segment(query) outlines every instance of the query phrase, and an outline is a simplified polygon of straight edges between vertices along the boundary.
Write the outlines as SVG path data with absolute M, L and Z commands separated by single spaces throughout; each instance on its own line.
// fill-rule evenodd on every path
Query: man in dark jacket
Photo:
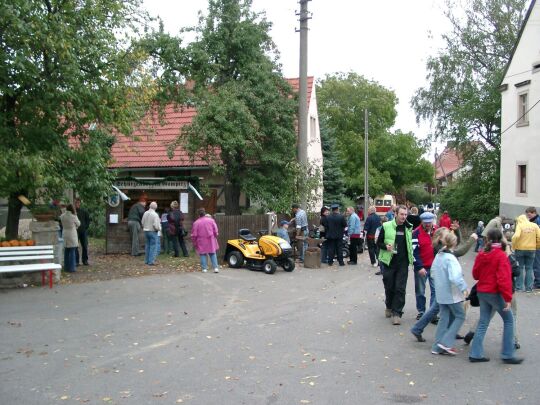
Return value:
M 332 213 L 321 220 L 326 231 L 326 237 L 328 245 L 328 265 L 333 266 L 333 260 L 336 255 L 340 266 L 345 266 L 342 251 L 342 242 L 347 222 L 344 216 L 339 213 L 339 204 L 332 204 L 331 207 Z
M 128 227 L 130 232 L 131 238 L 131 256 L 139 256 L 140 254 L 139 249 L 140 245 L 139 234 L 142 230 L 141 223 L 141 219 L 145 212 L 146 202 L 145 198 L 141 197 L 138 203 L 133 204 L 129 211 L 128 216 Z
M 82 252 L 79 255 L 79 249 L 77 248 L 75 252 L 76 254 L 76 263 L 78 267 L 81 263 L 80 261 L 82 258 L 82 265 L 89 265 L 88 258 L 88 230 L 90 223 L 90 216 L 88 210 L 81 206 L 81 199 L 77 198 L 75 201 L 75 205 L 77 216 L 80 222 L 80 225 L 77 229 L 78 240 L 79 240 Z
M 378 267 L 377 258 L 378 250 L 376 244 L 375 235 L 377 230 L 381 225 L 381 221 L 380 217 L 376 213 L 376 209 L 373 205 L 368 208 L 368 216 L 366 220 L 364 225 L 364 229 L 366 234 L 368 250 L 371 263 L 372 267 Z

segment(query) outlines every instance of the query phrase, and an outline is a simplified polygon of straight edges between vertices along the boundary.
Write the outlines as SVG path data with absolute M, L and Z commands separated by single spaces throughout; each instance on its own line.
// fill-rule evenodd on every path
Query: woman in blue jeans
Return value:
M 431 267 L 431 275 L 434 281 L 436 295 L 436 299 L 440 309 L 440 318 L 436 332 L 435 339 L 432 349 L 432 354 L 440 354 L 444 353 L 452 355 L 458 354 L 454 348 L 457 333 L 464 322 L 465 318 L 465 313 L 463 303 L 468 294 L 467 285 L 463 277 L 461 266 L 452 252 L 457 244 L 457 238 L 455 234 L 448 232 L 443 236 L 442 241 L 443 247 L 436 256 Z
M 524 359 L 514 357 L 515 350 L 514 341 L 514 320 L 511 308 L 512 294 L 512 273 L 510 264 L 506 254 L 506 244 L 500 229 L 493 229 L 488 232 L 484 251 L 477 255 L 473 268 L 473 277 L 477 281 L 477 288 L 480 305 L 480 317 L 469 354 L 469 361 L 474 362 L 486 362 L 491 360 L 484 356 L 483 342 L 491 319 L 492 312 L 496 311 L 501 317 L 503 321 L 503 338 L 501 356 L 502 361 L 507 364 L 520 364 Z

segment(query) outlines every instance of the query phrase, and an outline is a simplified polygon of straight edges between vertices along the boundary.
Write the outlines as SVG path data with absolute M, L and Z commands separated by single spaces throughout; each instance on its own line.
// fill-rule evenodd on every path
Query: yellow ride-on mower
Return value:
M 295 267 L 295 263 L 292 257 L 292 246 L 285 240 L 276 236 L 262 234 L 258 240 L 248 229 L 239 229 L 239 238 L 228 240 L 225 255 L 225 259 L 230 267 L 235 268 L 239 268 L 245 265 L 248 268 L 254 270 L 262 270 L 268 274 L 274 274 L 279 264 L 285 271 L 292 272 Z

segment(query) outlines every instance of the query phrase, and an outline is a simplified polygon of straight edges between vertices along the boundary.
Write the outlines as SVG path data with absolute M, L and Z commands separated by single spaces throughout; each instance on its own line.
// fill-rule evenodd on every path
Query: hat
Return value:
M 290 223 L 286 220 L 281 220 L 280 222 L 280 226 L 282 226 L 286 224 L 288 224 Z
M 424 213 L 420 215 L 420 218 L 423 223 L 431 223 L 434 221 L 435 217 L 435 216 L 433 213 L 429 212 L 424 212 Z
M 337 209 L 339 208 L 339 204 L 335 203 L 333 205 L 332 203 L 330 207 L 332 210 Z

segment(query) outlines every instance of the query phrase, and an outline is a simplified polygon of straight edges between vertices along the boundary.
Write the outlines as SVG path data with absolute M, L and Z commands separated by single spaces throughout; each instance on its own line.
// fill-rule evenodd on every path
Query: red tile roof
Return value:
M 442 179 L 446 176 L 451 174 L 461 168 L 463 162 L 461 158 L 455 149 L 449 148 L 445 148 L 441 154 L 435 159 L 434 166 L 436 170 L 436 180 Z
M 109 167 L 118 169 L 162 167 L 207 167 L 208 165 L 200 156 L 191 161 L 186 150 L 182 146 L 178 146 L 175 150 L 173 158 L 169 159 L 167 155 L 167 146 L 175 140 L 180 133 L 183 126 L 191 123 L 197 111 L 193 108 L 175 109 L 172 105 L 166 107 L 162 126 L 155 112 L 141 123 L 141 128 L 135 131 L 132 137 L 117 136 L 117 140 L 112 149 L 113 162 Z M 308 76 L 308 106 L 311 98 L 314 78 Z M 299 87 L 299 78 L 287 79 L 296 93 Z

